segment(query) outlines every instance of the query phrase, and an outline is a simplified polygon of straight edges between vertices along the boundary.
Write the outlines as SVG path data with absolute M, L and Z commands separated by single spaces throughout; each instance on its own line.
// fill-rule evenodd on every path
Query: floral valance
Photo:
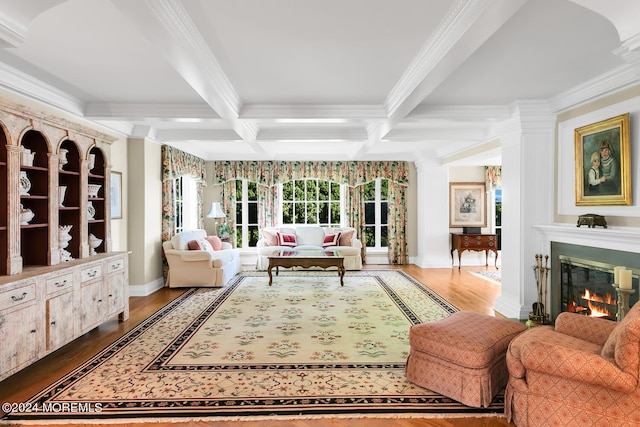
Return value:
M 487 189 L 496 188 L 502 188 L 502 175 L 501 166 L 485 166 L 485 172 Z
M 173 180 L 185 175 L 188 175 L 198 182 L 206 186 L 206 181 L 205 160 L 170 146 L 162 145 L 162 181 Z
M 349 161 L 345 162 L 337 161 L 214 161 L 214 170 L 213 182 L 215 186 L 231 180 L 246 179 L 268 187 L 295 179 L 314 178 L 328 180 L 355 187 L 366 183 L 378 178 L 385 178 L 404 186 L 408 185 L 408 168 L 406 162 L 396 161 Z

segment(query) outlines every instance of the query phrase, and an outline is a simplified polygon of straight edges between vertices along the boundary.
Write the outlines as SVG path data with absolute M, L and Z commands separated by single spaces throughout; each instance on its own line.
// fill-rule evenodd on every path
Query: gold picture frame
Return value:
M 575 129 L 575 202 L 577 206 L 631 205 L 632 200 L 631 191 L 631 180 L 629 126 L 629 112 L 615 117 Z
M 463 227 L 486 227 L 487 223 L 486 188 L 484 182 L 458 182 L 449 184 L 449 202 L 450 206 L 449 225 L 450 228 Z

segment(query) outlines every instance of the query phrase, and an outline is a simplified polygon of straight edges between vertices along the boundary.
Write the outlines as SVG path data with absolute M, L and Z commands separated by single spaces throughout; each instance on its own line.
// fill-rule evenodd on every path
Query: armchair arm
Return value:
M 602 346 L 618 323 L 610 320 L 580 315 L 575 313 L 563 312 L 557 317 L 555 325 L 555 331 Z
M 354 236 L 351 240 L 351 246 L 354 247 L 358 248 L 362 248 L 362 244 L 361 240 L 355 237 Z
M 521 351 L 521 361 L 526 370 L 530 370 L 542 374 L 575 381 L 626 393 L 634 392 L 638 385 L 638 377 L 624 372 L 617 367 L 615 363 L 596 354 L 586 352 L 545 342 L 536 341 L 525 344 Z

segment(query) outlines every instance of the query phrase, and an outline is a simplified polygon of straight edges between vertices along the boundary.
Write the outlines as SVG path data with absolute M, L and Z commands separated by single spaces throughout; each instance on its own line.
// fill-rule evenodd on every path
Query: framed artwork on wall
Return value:
M 111 199 L 111 219 L 122 219 L 122 172 L 113 172 L 112 170 L 110 179 L 111 189 L 110 197 Z
M 485 183 L 479 182 L 461 183 L 450 183 L 449 200 L 450 207 L 449 224 L 450 228 L 461 227 L 486 227 L 487 223 L 486 213 L 487 209 L 486 204 L 486 194 Z
M 629 128 L 629 115 L 628 113 L 575 129 L 575 202 L 578 206 L 631 205 L 631 180 Z

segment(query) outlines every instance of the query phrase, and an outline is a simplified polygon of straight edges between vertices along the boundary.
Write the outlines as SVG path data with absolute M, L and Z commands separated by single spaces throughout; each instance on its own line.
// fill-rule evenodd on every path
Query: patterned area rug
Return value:
M 281 272 L 271 287 L 264 272 L 244 272 L 223 289 L 190 289 L 83 365 L 47 388 L 24 404 L 30 411 L 9 413 L 9 419 L 40 418 L 174 416 L 232 416 L 373 413 L 503 413 L 503 402 L 501 394 L 489 409 L 470 408 L 406 381 L 403 367 L 409 351 L 408 330 L 411 325 L 443 318 L 456 311 L 454 307 L 404 272 L 388 271 L 348 272 L 342 287 L 335 272 Z
M 497 270 L 499 271 L 470 271 L 470 273 L 474 275 L 497 284 L 501 284 L 501 271 Z

